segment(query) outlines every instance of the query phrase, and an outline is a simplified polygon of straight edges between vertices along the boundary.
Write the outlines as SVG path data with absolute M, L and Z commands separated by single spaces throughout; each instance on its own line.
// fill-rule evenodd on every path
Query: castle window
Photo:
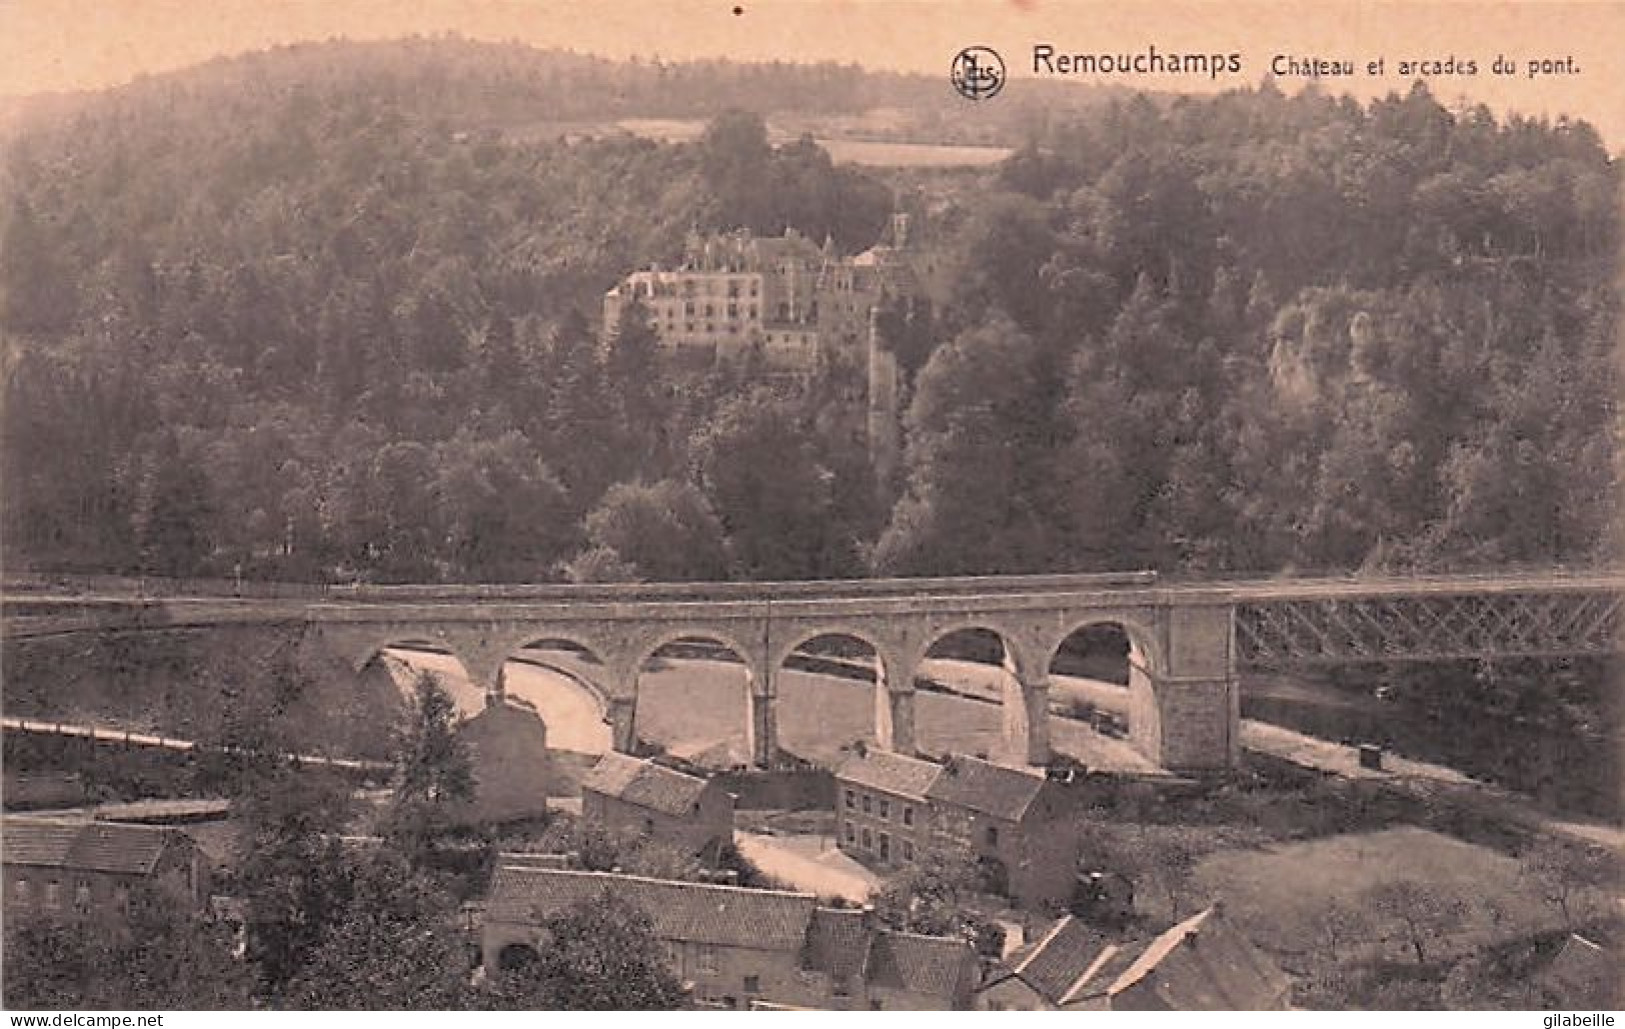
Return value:
M 866 793 L 862 798 L 862 808 L 864 813 L 868 814 L 872 813 L 872 797 Z
M 879 803 L 879 814 L 881 818 L 889 820 L 889 812 L 890 808 L 888 798 L 880 798 Z
M 904 805 L 902 813 L 902 821 L 905 826 L 912 826 L 914 823 L 914 810 L 911 805 Z

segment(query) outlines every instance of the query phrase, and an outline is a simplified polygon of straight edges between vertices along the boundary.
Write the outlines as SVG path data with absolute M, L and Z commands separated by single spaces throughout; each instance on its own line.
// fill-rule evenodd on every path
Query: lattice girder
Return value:
M 1515 592 L 1247 600 L 1235 609 L 1238 656 L 1242 664 L 1262 667 L 1333 662 L 1430 660 L 1603 654 L 1621 651 L 1621 611 L 1625 598 L 1615 591 Z

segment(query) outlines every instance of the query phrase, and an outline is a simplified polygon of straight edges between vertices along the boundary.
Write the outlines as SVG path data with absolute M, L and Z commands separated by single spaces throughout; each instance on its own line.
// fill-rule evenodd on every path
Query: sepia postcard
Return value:
M 1225 1012 L 1469 1011 L 1510 1026 L 1614 1026 L 1625 976 L 1621 315 L 1625 145 L 1625 3 L 1551 0 L 1171 0 L 0 0 L 0 991 L 13 1026 L 190 1026 L 222 1010 L 281 1023 L 334 1010 L 426 1023 L 437 1012 L 718 1011 L 1157 1011 L 1186 1022 Z

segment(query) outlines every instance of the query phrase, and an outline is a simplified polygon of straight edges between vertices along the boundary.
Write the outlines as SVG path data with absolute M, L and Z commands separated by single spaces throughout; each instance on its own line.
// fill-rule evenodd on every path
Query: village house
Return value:
M 967 1008 L 978 976 L 978 960 L 965 940 L 897 932 L 878 925 L 872 910 L 822 908 L 812 894 L 652 879 L 608 873 L 503 865 L 495 872 L 482 930 L 483 960 L 487 969 L 520 968 L 544 942 L 543 922 L 573 907 L 609 895 L 628 902 L 648 915 L 669 967 L 699 1005 L 727 1008 L 774 1007 L 855 1010 L 946 1010 Z
M 844 762 L 837 771 L 837 844 L 843 850 L 882 869 L 904 867 L 920 861 L 927 854 L 967 854 L 981 860 L 996 880 L 995 885 L 1025 907 L 1058 907 L 1069 900 L 1076 882 L 1077 839 L 1069 820 L 1075 806 L 1065 787 L 1034 773 L 956 754 L 941 764 L 886 751 L 868 750 Z
M 34 914 L 55 921 L 125 917 L 135 905 L 149 903 L 173 904 L 201 911 L 209 895 L 208 862 L 187 834 L 175 828 L 122 823 L 6 816 L 0 838 L 0 858 L 3 862 L 3 887 L 6 915 Z
M 974 1005 L 980 1010 L 1163 1010 L 1170 1011 L 1287 1010 L 1291 986 L 1284 973 L 1225 919 L 1221 905 L 1215 905 L 1150 938 L 1120 944 L 1111 941 L 1074 916 L 1064 915 L 1031 945 L 1012 954 L 978 989 Z
M 546 818 L 550 783 L 556 778 L 548 754 L 546 725 L 533 707 L 519 698 L 496 694 L 489 698 L 486 708 L 459 724 L 456 735 L 467 745 L 476 785 L 474 799 L 458 814 L 464 822 L 497 823 Z
M 701 855 L 714 860 L 721 849 L 733 841 L 734 797 L 715 780 L 687 774 L 651 761 L 610 751 L 582 778 L 582 822 L 617 836 L 645 836 L 691 854 Z

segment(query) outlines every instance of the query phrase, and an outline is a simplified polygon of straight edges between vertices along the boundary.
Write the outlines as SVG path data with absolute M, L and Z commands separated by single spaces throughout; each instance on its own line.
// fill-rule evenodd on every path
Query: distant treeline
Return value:
M 882 95 L 907 106 L 911 85 L 839 66 L 633 65 L 454 40 L 293 47 L 133 84 L 23 133 L 7 147 L 0 245 L 0 333 L 4 333 L 4 557 L 8 568 L 300 580 L 443 581 L 792 578 L 1150 568 L 1187 573 L 1579 563 L 1608 554 L 1615 505 L 1618 170 L 1589 126 L 1447 110 L 1421 88 L 1370 103 L 1262 89 L 1054 110 L 1019 127 L 1027 143 L 999 169 L 893 189 L 803 141 L 773 148 L 759 117 L 726 113 L 693 145 L 630 139 L 522 142 L 487 128 L 518 119 L 690 114 L 746 99 L 763 109 L 859 110 Z M 904 461 L 896 482 L 877 484 L 862 432 L 863 370 L 833 361 L 799 389 L 767 386 L 752 366 L 680 374 L 663 370 L 647 325 L 614 326 L 606 348 L 594 323 L 603 290 L 633 267 L 677 258 L 689 230 L 799 231 L 851 254 L 880 240 L 894 205 L 908 208 L 946 276 L 948 303 L 889 306 L 881 329 L 903 365 Z

